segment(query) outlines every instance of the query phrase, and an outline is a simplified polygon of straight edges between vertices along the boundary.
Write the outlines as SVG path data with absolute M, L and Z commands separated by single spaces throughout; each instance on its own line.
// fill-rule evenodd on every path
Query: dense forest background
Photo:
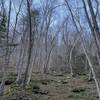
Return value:
M 0 0 L 0 84 L 0 94 L 3 95 L 5 90 L 5 83 L 10 84 L 9 77 L 14 76 L 15 80 L 10 82 L 20 86 L 25 89 L 31 82 L 32 77 L 34 80 L 33 73 L 37 73 L 36 75 L 37 77 L 40 72 L 42 76 L 43 75 L 59 75 L 57 74 L 69 76 L 70 74 L 70 78 L 81 76 L 85 75 L 89 81 L 93 80 L 94 84 L 96 87 L 97 94 L 100 99 L 100 90 L 99 86 L 100 82 L 99 83 L 100 77 L 100 0 Z M 81 100 L 80 98 L 75 100 Z M 26 100 L 31 100 L 30 98 Z M 53 100 L 58 100 L 57 98 Z M 5 99 L 0 99 L 1 100 Z M 12 100 L 14 99 L 9 99 Z M 23 100 L 25 99 L 20 99 Z M 64 99 L 59 99 L 62 100 Z

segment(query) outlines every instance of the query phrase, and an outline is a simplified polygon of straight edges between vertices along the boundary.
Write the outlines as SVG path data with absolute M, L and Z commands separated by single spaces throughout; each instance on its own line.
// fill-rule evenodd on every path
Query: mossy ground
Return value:
M 89 82 L 88 79 L 88 77 L 84 75 L 82 76 L 77 76 L 73 78 L 69 75 L 68 74 L 62 75 L 55 75 L 45 74 L 37 73 L 33 73 L 30 84 L 27 87 L 26 85 L 26 89 L 24 89 L 20 86 L 14 83 L 13 83 L 10 85 L 6 86 L 5 92 L 3 97 L 0 97 L 0 100 L 99 100 L 97 94 L 95 85 L 93 81 Z M 12 74 L 12 77 L 16 77 L 15 75 L 13 76 Z

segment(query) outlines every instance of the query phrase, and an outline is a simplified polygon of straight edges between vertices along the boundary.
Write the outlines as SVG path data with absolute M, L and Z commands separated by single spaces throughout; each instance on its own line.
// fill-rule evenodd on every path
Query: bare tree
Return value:
M 78 29 L 77 25 L 75 21 L 74 16 L 70 7 L 67 1 L 68 0 L 65 0 L 66 4 L 67 5 L 72 17 L 74 25 L 75 25 L 76 29 L 79 34 L 80 38 L 82 41 L 82 45 L 85 55 L 90 67 L 91 71 L 92 74 L 97 88 L 97 92 L 100 99 L 100 90 L 98 82 L 96 78 L 95 72 L 94 71 L 93 66 L 90 59 L 88 55 L 85 47 L 83 38 L 79 30 Z
M 99 56 L 100 58 L 99 53 L 100 48 L 99 41 L 99 35 L 98 37 L 99 33 L 99 29 L 96 19 L 96 14 L 95 16 L 94 11 L 92 5 L 91 0 L 88 0 L 88 5 L 90 10 L 93 23 L 93 26 L 89 17 L 89 16 L 86 6 L 85 2 L 86 1 L 82 0 L 84 7 L 84 9 L 88 23 L 94 38 L 96 46 L 97 46 L 98 54 L 98 59 L 100 59 Z M 99 60 L 99 62 L 100 62 L 100 61 Z
M 35 38 L 32 38 L 32 30 L 31 17 L 31 12 L 29 0 L 27 0 L 27 8 L 29 21 L 29 41 L 28 54 L 28 59 L 26 67 L 24 80 L 23 85 L 23 87 L 25 87 L 27 79 L 28 72 L 31 58 L 32 48 L 33 44 L 32 46 L 33 42 L 32 44 L 33 40 L 31 40 Z M 34 34 L 33 35 L 34 37 Z
M 2 81 L 0 87 L 0 94 L 3 95 L 4 91 L 4 87 L 5 83 L 6 75 L 7 68 L 9 64 L 9 44 L 8 46 L 9 42 L 9 34 L 10 20 L 11 8 L 11 4 L 12 4 L 11 0 L 10 0 L 9 5 L 9 9 L 8 20 L 7 25 L 6 38 L 6 49 L 5 60 L 5 64 L 3 68 L 3 76 Z

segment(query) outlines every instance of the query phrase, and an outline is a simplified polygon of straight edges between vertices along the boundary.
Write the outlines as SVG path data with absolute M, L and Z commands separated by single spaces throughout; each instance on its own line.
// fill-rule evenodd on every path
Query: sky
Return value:
M 57 29 L 57 26 L 62 24 L 63 21 L 66 17 L 67 16 L 69 17 L 68 26 L 69 27 L 67 27 L 71 34 L 71 31 L 73 35 L 73 32 L 76 32 L 76 29 L 74 25 L 73 24 L 71 16 L 69 11 L 67 7 L 65 6 L 61 6 L 55 9 L 56 13 L 54 17 L 55 17 L 55 19 L 51 25 L 51 28 L 53 25 L 53 28 Z M 77 14 L 80 19 L 81 24 L 84 29 L 86 30 L 85 32 L 86 34 L 90 33 L 89 27 L 87 22 L 83 8 L 82 1 L 80 0 L 68 0 L 72 2 L 69 2 L 70 7 L 71 7 L 75 17 L 77 17 Z M 15 20 L 16 12 L 19 7 L 20 3 L 21 0 L 12 0 L 12 6 L 11 21 L 12 25 L 14 25 Z M 32 0 L 34 1 L 33 4 L 33 8 L 39 8 L 40 6 L 40 2 L 44 0 Z M 9 7 L 9 0 L 6 0 L 6 9 L 8 13 Z M 61 4 L 65 3 L 64 2 L 64 0 L 58 0 L 58 1 L 55 6 Z M 23 11 L 21 12 L 25 12 L 27 11 L 26 8 L 21 10 Z M 93 5 L 94 9 L 96 6 L 96 5 L 94 2 Z M 89 13 L 89 9 L 87 6 L 88 11 Z M 61 40 L 61 35 L 60 38 Z
M 80 21 L 84 28 L 87 28 L 87 22 L 85 21 L 87 21 L 85 17 L 85 15 L 83 9 L 80 9 L 83 7 L 82 2 L 81 0 L 68 0 L 72 2 L 69 2 L 69 6 L 70 5 L 75 16 L 78 15 L 80 17 Z M 58 24 L 62 22 L 66 16 L 66 15 L 70 17 L 70 19 L 71 19 L 70 12 L 69 12 L 67 7 L 63 6 L 64 7 L 60 6 L 62 7 L 56 8 L 55 20 L 56 19 L 53 23 L 54 24 Z M 21 0 L 12 0 L 12 9 L 11 18 L 11 22 L 14 23 L 15 21 L 16 11 L 18 8 Z M 42 0 L 32 0 L 34 1 L 33 4 L 33 8 L 39 8 L 40 4 L 41 1 L 44 1 Z M 6 0 L 6 9 L 8 13 L 9 7 L 9 0 Z M 58 0 L 57 4 L 55 5 L 63 4 L 64 2 L 64 0 Z M 26 9 L 22 9 L 22 12 L 26 12 Z M 95 7 L 95 5 L 97 4 L 93 3 L 94 9 Z M 71 28 L 69 24 L 69 28 L 75 29 L 72 27 Z M 89 12 L 89 8 L 87 6 L 87 8 Z M 79 9 L 77 13 L 76 10 L 78 9 Z M 69 22 L 72 23 L 71 21 Z M 95 0 L 91 0 L 93 1 Z
M 15 20 L 16 12 L 19 7 L 20 3 L 21 0 L 12 0 L 12 7 L 11 20 L 13 22 Z M 57 8 L 58 11 L 57 14 L 58 15 L 60 19 L 62 19 L 64 15 L 64 9 L 63 11 L 62 7 Z M 35 8 L 38 8 L 40 5 L 40 1 L 42 0 L 32 0 L 34 1 L 33 4 L 34 6 L 35 4 Z M 9 7 L 9 0 L 6 0 L 6 4 L 5 2 L 6 6 L 6 9 L 8 13 Z M 58 5 L 63 3 L 63 0 L 57 0 L 59 1 L 58 4 Z M 23 12 L 24 12 L 24 11 L 23 10 Z

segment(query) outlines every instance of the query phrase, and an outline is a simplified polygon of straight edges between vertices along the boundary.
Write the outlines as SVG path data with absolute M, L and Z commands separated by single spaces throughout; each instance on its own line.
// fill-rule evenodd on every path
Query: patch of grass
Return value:
M 98 100 L 98 98 L 96 98 L 94 94 L 91 93 L 91 89 L 93 88 L 94 83 L 88 83 L 87 78 L 86 76 L 78 76 L 73 78 L 68 75 L 61 76 L 63 75 L 58 76 L 54 76 L 49 74 L 47 75 L 39 73 L 33 73 L 32 77 L 31 78 L 30 84 L 25 87 L 27 88 L 23 89 L 22 86 L 15 83 L 11 83 L 13 84 L 7 86 L 6 93 L 5 95 L 7 99 L 1 99 L 4 100 L 13 100 L 15 99 L 8 99 L 9 97 L 12 98 L 18 98 L 16 99 L 14 100 L 24 100 L 23 98 L 25 98 L 25 100 L 29 100 L 29 99 L 26 98 L 31 98 L 30 100 L 71 100 L 69 99 L 74 100 Z M 11 73 L 8 77 L 10 79 L 14 79 L 15 81 L 16 75 L 11 75 Z M 95 89 L 95 87 L 93 91 L 97 90 Z M 96 91 L 95 93 L 97 94 Z
M 90 96 L 89 98 L 88 96 L 85 92 L 82 92 L 74 94 L 74 96 L 75 100 L 91 100 Z

